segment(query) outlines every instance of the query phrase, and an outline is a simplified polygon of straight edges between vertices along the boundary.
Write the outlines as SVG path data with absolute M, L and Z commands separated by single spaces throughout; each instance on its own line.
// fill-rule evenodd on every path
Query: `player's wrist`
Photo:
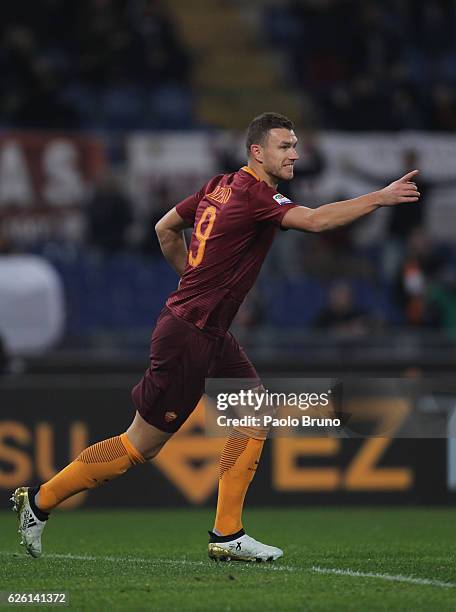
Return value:
M 369 199 L 369 203 L 374 207 L 377 208 L 388 204 L 388 198 L 387 194 L 383 189 L 381 190 L 375 191 L 369 194 L 368 195 Z

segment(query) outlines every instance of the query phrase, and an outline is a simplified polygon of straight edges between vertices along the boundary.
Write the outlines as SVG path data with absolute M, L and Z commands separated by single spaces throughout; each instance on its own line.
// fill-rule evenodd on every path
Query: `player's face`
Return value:
M 266 173 L 278 180 L 292 180 L 294 171 L 294 163 L 299 157 L 296 149 L 297 139 L 294 131 L 283 128 L 275 128 L 270 130 L 267 138 L 262 148 L 263 168 Z

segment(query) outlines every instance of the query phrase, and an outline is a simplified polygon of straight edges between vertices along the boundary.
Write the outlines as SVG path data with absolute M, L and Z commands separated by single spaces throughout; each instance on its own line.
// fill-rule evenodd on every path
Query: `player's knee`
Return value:
M 155 457 L 160 451 L 164 444 L 168 441 L 172 434 L 160 430 L 148 423 L 137 413 L 132 423 L 126 432 L 128 439 L 135 448 L 142 456 L 145 460 L 149 460 Z
M 157 456 L 160 451 L 166 443 L 168 441 L 169 437 L 165 439 L 148 438 L 143 436 L 139 436 L 135 438 L 135 436 L 128 432 L 128 436 L 137 450 L 146 461 L 150 460 Z
M 144 459 L 148 461 L 154 458 L 158 455 L 165 444 L 166 444 L 167 440 L 165 440 L 158 443 L 154 445 L 149 447 L 144 450 L 143 455 Z

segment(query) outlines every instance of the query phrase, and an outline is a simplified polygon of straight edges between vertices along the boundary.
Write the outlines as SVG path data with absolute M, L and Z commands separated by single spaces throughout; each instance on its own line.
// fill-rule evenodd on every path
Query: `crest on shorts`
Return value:
M 174 421 L 177 418 L 178 414 L 172 411 L 167 411 L 164 416 L 165 421 L 169 423 L 170 422 Z

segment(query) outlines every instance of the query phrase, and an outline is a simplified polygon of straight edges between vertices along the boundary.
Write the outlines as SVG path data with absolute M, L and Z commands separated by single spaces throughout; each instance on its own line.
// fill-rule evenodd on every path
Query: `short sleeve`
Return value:
M 186 198 L 176 205 L 176 210 L 180 217 L 181 217 L 191 225 L 189 226 L 193 226 L 197 209 L 200 202 L 203 197 L 204 197 L 207 184 L 205 184 L 200 191 Z
M 280 228 L 282 220 L 287 211 L 299 205 L 293 203 L 287 198 L 269 186 L 264 181 L 260 181 L 251 187 L 248 192 L 250 211 L 255 221 L 260 222 L 271 222 Z
M 211 179 L 196 193 L 186 198 L 176 205 L 176 210 L 179 215 L 192 226 L 193 226 L 195 219 L 197 209 L 200 202 L 205 197 L 206 193 L 211 192 L 213 188 L 224 175 L 217 175 Z

